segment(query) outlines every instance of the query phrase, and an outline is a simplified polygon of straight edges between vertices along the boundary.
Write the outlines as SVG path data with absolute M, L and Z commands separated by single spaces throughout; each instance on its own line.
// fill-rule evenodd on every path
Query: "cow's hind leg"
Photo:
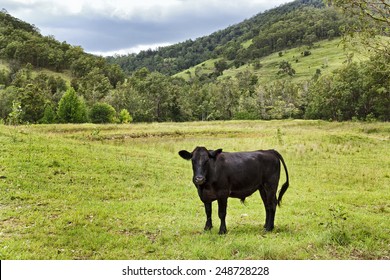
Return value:
M 267 201 L 267 197 L 266 192 L 263 186 L 260 186 L 259 190 L 264 206 L 265 206 L 266 216 L 264 227 L 265 229 L 267 225 L 268 224 L 269 216 L 269 211 L 266 206 Z
M 223 199 L 218 199 L 218 214 L 221 222 L 220 227 L 219 234 L 225 234 L 227 233 L 226 222 L 225 223 L 227 204 L 227 198 L 221 198 Z
M 204 230 L 211 230 L 212 226 L 212 203 L 204 203 L 206 215 L 207 218 Z
M 266 187 L 267 202 L 266 207 L 268 215 L 267 222 L 265 227 L 266 231 L 272 231 L 274 228 L 274 223 L 276 210 L 277 204 L 277 199 L 276 194 L 278 185 L 278 181 L 275 182 L 277 183 L 272 183 L 267 186 Z
M 267 184 L 260 188 L 260 192 L 262 199 L 263 200 L 266 212 L 266 219 L 264 227 L 266 231 L 272 231 L 274 228 L 274 222 L 277 204 L 276 192 L 277 190 L 277 183 L 275 184 Z

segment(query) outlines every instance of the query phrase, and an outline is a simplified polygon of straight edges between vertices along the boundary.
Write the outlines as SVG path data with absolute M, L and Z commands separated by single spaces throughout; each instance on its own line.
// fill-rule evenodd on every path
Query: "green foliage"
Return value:
M 14 125 L 14 126 L 18 125 L 22 123 L 23 109 L 22 111 L 21 103 L 18 101 L 13 101 L 12 105 L 12 109 L 8 116 L 8 124 L 10 125 Z
M 65 123 L 81 123 L 87 121 L 87 111 L 85 103 L 83 98 L 79 97 L 73 88 L 69 88 L 65 93 L 59 102 L 58 107 L 57 114 L 60 122 Z
M 223 60 L 219 60 L 214 63 L 216 75 L 218 76 L 222 75 L 223 71 L 227 69 L 228 69 L 228 65 L 226 60 L 222 59 Z
M 40 88 L 37 85 L 29 84 L 22 88 L 18 91 L 19 97 L 24 114 L 22 119 L 26 122 L 30 122 L 35 123 L 39 121 L 43 116 L 46 99 L 46 91 Z
M 278 75 L 286 74 L 290 76 L 291 76 L 295 75 L 296 71 L 292 68 L 291 64 L 287 61 L 283 61 L 279 64 L 279 68 Z
M 110 105 L 106 103 L 95 103 L 92 107 L 89 113 L 89 116 L 92 123 L 112 123 L 116 122 L 116 112 L 114 108 Z
M 4 69 L 0 69 L 0 87 L 4 87 L 9 85 L 11 80 L 10 73 Z
M 377 52 L 384 52 L 390 55 L 390 42 L 388 41 L 378 40 L 378 36 L 390 36 L 390 2 L 384 0 L 380 1 L 370 0 L 335 0 L 329 1 L 327 1 L 330 5 L 340 8 L 341 12 L 350 20 L 342 27 L 343 31 L 344 42 L 350 42 L 354 45 L 356 38 L 368 47 Z
M 93 68 L 84 76 L 77 81 L 78 93 L 83 96 L 89 105 L 99 102 L 107 95 L 109 91 L 112 87 L 108 78 L 103 74 L 101 70 L 97 68 Z
M 130 114 L 127 109 L 122 109 L 119 113 L 119 122 L 123 124 L 127 124 L 132 122 L 133 120 L 132 116 Z
M 17 88 L 13 86 L 9 86 L 9 87 L 2 89 L 0 89 L 0 119 L 6 119 L 13 109 L 13 103 L 15 100 L 17 96 L 18 89 Z
M 40 123 L 45 124 L 51 124 L 56 123 L 57 119 L 57 115 L 51 104 L 46 104 L 43 115 L 42 120 L 41 118 Z
M 329 75 L 320 77 L 310 88 L 309 93 L 308 106 L 305 114 L 307 118 L 316 118 L 336 120 L 340 121 L 345 120 L 350 120 L 354 117 L 363 120 L 369 117 L 374 117 L 381 120 L 386 121 L 390 120 L 390 103 L 389 92 L 390 86 L 389 82 L 390 78 L 390 56 L 384 55 L 376 55 L 366 62 L 348 64 Z

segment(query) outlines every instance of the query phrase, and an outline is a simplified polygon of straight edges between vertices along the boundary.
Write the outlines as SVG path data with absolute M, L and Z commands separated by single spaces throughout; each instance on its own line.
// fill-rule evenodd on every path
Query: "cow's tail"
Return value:
M 286 178 L 286 182 L 283 184 L 281 189 L 280 190 L 279 195 L 277 201 L 278 205 L 280 206 L 282 199 L 283 196 L 289 186 L 289 179 L 287 167 L 285 163 L 283 158 L 280 153 L 275 150 L 272 150 L 282 163 L 284 167 L 285 171 Z

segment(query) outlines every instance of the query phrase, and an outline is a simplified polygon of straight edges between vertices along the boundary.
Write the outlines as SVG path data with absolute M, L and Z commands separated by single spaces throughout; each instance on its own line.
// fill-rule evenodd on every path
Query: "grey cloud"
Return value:
M 246 5 L 238 1 L 203 1 L 181 0 L 178 5 L 166 7 L 163 3 L 145 8 L 139 6 L 132 10 L 127 17 L 125 11 L 119 16 L 121 10 L 108 8 L 104 11 L 93 6 L 83 5 L 81 11 L 73 13 L 68 12 L 58 13 L 58 9 L 53 2 L 49 8 L 48 2 L 37 2 L 30 5 L 8 0 L 3 0 L 1 5 L 11 14 L 37 26 L 44 35 L 53 35 L 58 41 L 66 41 L 73 45 L 80 45 L 88 52 L 105 52 L 131 48 L 140 45 L 155 45 L 161 43 L 176 43 L 206 35 L 239 22 L 256 14 L 267 8 L 271 8 L 281 2 L 271 4 L 266 1 L 245 1 Z

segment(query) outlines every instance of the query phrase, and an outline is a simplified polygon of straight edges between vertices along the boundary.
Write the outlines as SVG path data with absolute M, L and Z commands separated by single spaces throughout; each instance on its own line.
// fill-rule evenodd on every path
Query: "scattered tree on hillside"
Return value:
M 296 75 L 294 74 L 296 73 L 295 69 L 292 68 L 291 63 L 290 63 L 287 61 L 283 60 L 279 65 L 279 70 L 277 74 L 279 75 L 288 74 L 290 76 Z

